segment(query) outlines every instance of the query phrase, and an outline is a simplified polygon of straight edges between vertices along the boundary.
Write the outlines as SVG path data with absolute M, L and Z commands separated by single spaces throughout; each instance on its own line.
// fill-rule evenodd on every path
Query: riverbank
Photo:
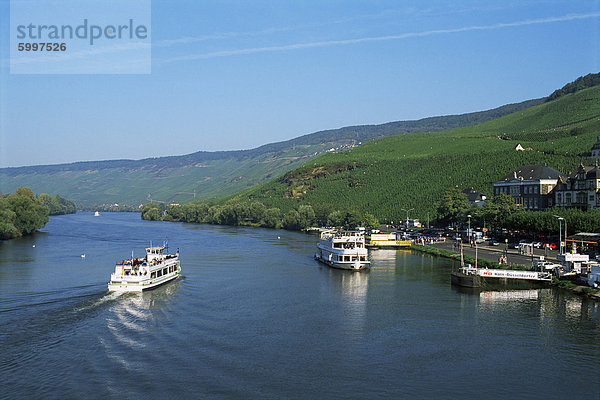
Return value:
M 564 280 L 553 280 L 553 286 L 579 296 L 585 297 L 596 300 L 596 301 L 600 301 L 600 289 L 593 288 L 588 286 L 584 286 L 578 285 L 570 281 Z
M 588 286 L 577 285 L 571 281 L 554 279 L 552 283 L 552 286 L 576 295 L 600 301 L 600 289 L 593 288 Z M 417 245 L 413 244 L 409 247 L 413 250 L 428 254 L 453 260 L 460 261 L 460 253 L 455 252 L 430 246 Z M 531 269 L 524 265 L 509 265 L 511 266 L 502 265 L 492 260 L 488 258 L 477 258 L 477 265 L 484 268 L 497 269 L 501 269 L 526 270 Z M 475 265 L 475 258 L 467 255 L 463 255 L 465 262 Z
M 411 244 L 410 249 L 424 253 L 458 261 L 460 261 L 460 253 L 455 252 L 430 246 Z M 489 268 L 500 269 L 498 268 L 521 270 L 526 270 L 526 266 L 515 265 L 506 267 L 488 258 L 481 258 L 478 254 L 477 261 L 477 265 L 485 268 Z M 469 263 L 475 266 L 475 257 L 463 254 L 465 263 Z

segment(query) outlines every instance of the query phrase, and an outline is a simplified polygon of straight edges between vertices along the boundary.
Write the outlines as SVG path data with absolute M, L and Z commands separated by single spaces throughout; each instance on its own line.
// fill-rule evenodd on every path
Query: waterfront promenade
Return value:
M 531 255 L 520 255 L 518 249 L 508 249 L 507 254 L 507 266 L 516 265 L 529 267 L 533 264 L 533 260 L 537 259 L 541 256 L 545 256 L 546 259 L 550 261 L 557 261 L 558 251 L 554 251 L 550 250 L 546 253 L 545 249 L 534 249 L 533 259 Z M 495 262 L 498 262 L 500 257 L 505 253 L 505 245 L 494 246 L 490 246 L 486 244 L 479 244 L 477 247 L 477 255 L 479 259 L 483 259 Z M 451 240 L 448 240 L 444 242 L 436 242 L 433 244 L 427 244 L 429 246 L 459 253 L 458 249 L 453 246 L 455 242 Z M 475 257 L 475 245 L 471 246 L 467 244 L 463 244 L 463 253 L 468 256 Z

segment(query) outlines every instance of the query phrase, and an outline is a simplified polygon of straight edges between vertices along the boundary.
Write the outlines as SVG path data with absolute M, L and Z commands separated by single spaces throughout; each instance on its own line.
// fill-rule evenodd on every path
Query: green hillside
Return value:
M 522 165 L 545 163 L 564 172 L 572 171 L 580 163 L 591 163 L 596 161 L 589 158 L 590 149 L 600 135 L 600 86 L 595 86 L 575 93 L 565 94 L 554 100 L 477 125 L 435 133 L 418 133 L 381 138 L 347 151 L 321 156 L 286 174 L 279 178 L 221 200 L 221 202 L 246 202 L 261 201 L 266 207 L 279 207 L 284 213 L 303 204 L 317 205 L 328 204 L 337 210 L 356 206 L 363 212 L 370 212 L 383 221 L 406 219 L 404 209 L 414 208 L 410 215 L 425 220 L 428 214 L 433 218 L 435 214 L 435 204 L 441 197 L 443 191 L 450 187 L 467 188 L 471 187 L 490 195 L 493 182 Z M 515 151 L 516 144 L 521 144 L 527 151 Z
M 232 194 L 269 180 L 297 167 L 332 148 L 337 150 L 381 137 L 423 131 L 435 132 L 487 121 L 541 103 L 545 99 L 538 99 L 504 106 L 491 110 L 460 115 L 427 118 L 415 121 L 400 121 L 377 125 L 356 126 L 318 132 L 282 142 L 269 144 L 250 150 L 211 152 L 198 152 L 187 155 L 136 160 L 116 160 L 0 169 L 0 192 L 12 192 L 21 186 L 28 186 L 35 192 L 58 193 L 82 205 L 101 203 L 138 204 L 150 200 L 168 202 L 174 201 L 182 203 Z

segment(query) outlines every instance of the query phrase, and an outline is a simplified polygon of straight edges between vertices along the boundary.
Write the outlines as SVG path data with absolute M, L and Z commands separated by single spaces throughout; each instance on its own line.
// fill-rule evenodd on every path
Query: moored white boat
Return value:
M 143 258 L 132 258 L 116 264 L 115 269 L 108 284 L 108 290 L 111 292 L 140 292 L 151 289 L 177 278 L 181 272 L 179 257 L 179 251 L 174 254 L 165 253 L 165 246 L 158 246 L 146 248 L 146 256 Z
M 101 214 L 97 211 L 95 211 L 94 216 L 100 216 Z
M 315 259 L 332 267 L 341 269 L 357 271 L 364 269 L 370 265 L 368 258 L 368 251 L 365 245 L 365 238 L 363 232 L 353 231 L 335 231 L 329 230 L 321 233 L 320 240 L 317 253 L 315 255 Z
M 596 288 L 600 287 L 600 264 L 594 264 L 590 266 L 590 271 L 587 276 L 587 282 L 589 286 Z

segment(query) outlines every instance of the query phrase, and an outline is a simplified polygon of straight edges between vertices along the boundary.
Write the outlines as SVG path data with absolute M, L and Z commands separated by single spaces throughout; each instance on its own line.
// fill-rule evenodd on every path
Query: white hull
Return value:
M 109 292 L 140 292 L 150 290 L 175 279 L 179 277 L 180 273 L 180 268 L 176 271 L 166 275 L 159 278 L 136 281 L 121 280 L 120 282 L 115 282 L 111 281 L 108 285 Z
M 364 269 L 370 265 L 370 261 L 354 262 L 346 262 L 332 261 L 328 259 L 322 258 L 318 252 L 315 256 L 316 260 L 334 268 L 347 270 L 358 271 Z

